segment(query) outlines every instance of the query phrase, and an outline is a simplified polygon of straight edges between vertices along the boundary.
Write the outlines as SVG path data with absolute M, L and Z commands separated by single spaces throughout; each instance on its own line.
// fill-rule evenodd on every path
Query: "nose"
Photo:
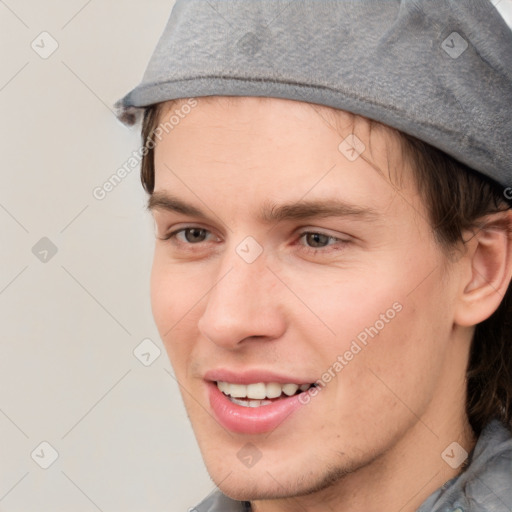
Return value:
M 214 284 L 206 299 L 207 303 L 198 323 L 200 333 L 218 346 L 228 349 L 237 349 L 242 342 L 251 340 L 272 340 L 282 336 L 286 328 L 285 315 L 280 300 L 278 283 L 275 277 L 266 266 L 263 257 L 252 263 L 247 263 L 235 253 L 233 257 L 225 260 Z

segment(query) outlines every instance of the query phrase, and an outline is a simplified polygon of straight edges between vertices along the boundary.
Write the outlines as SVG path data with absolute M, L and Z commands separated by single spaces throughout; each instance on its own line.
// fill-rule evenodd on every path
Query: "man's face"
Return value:
M 346 472 L 362 469 L 393 452 L 422 421 L 435 430 L 434 404 L 450 405 L 449 377 L 454 370 L 449 341 L 452 332 L 454 287 L 443 254 L 434 241 L 425 210 L 417 194 L 407 165 L 399 170 L 401 153 L 397 142 L 390 134 L 340 112 L 338 127 L 324 109 L 286 100 L 245 98 L 219 100 L 202 102 L 157 144 L 155 156 L 156 175 L 153 208 L 157 235 L 151 285 L 154 317 L 174 369 L 196 437 L 211 476 L 224 492 L 238 499 L 291 496 L 324 488 Z M 360 156 L 345 143 L 340 145 L 353 131 L 366 148 Z M 399 174 L 399 189 L 389 175 Z M 300 388 L 315 383 L 316 387 L 300 393 Z

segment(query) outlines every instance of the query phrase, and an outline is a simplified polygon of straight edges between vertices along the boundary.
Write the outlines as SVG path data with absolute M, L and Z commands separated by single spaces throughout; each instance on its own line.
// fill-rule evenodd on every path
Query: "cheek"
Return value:
M 340 393 L 344 394 L 350 389 L 354 396 L 365 397 L 357 402 L 363 404 L 377 404 L 378 408 L 389 405 L 382 397 L 393 397 L 391 390 L 415 401 L 414 392 L 420 387 L 428 394 L 432 389 L 441 370 L 451 329 L 450 306 L 440 269 L 430 274 L 433 264 L 427 265 L 418 260 L 407 265 L 390 264 L 386 270 L 368 268 L 364 271 L 344 272 L 344 278 L 334 281 L 317 275 L 315 287 L 305 285 L 307 279 L 290 280 L 291 286 L 310 309 L 309 313 L 302 304 L 297 303 L 294 319 L 299 332 L 308 333 L 308 338 L 314 341 L 322 367 L 318 368 L 323 373 L 331 370 L 339 379 L 335 378 Z M 417 276 L 429 276 L 425 280 Z
M 151 273 L 151 283 L 150 288 L 152 313 L 161 338 L 173 363 L 180 350 L 190 345 L 176 342 L 185 337 L 190 337 L 191 330 L 196 328 L 201 306 L 201 299 L 207 291 L 204 280 L 198 279 L 181 267 L 167 264 L 164 259 L 155 252 L 155 256 Z
M 425 410 L 435 393 L 443 372 L 450 333 L 449 315 L 440 321 L 443 307 L 443 300 L 436 288 L 425 285 L 417 295 L 400 297 L 401 310 L 387 323 L 376 323 L 375 310 L 366 315 L 367 326 L 358 332 L 365 334 L 366 344 L 358 343 L 358 336 L 353 337 L 362 349 L 344 369 L 338 392 L 354 405 L 354 411 L 362 417 L 374 417 L 376 423 L 384 427 L 401 417 L 405 421 L 413 420 L 410 409 L 419 415 Z M 397 296 L 383 296 L 383 306 L 376 313 L 384 312 L 389 300 Z

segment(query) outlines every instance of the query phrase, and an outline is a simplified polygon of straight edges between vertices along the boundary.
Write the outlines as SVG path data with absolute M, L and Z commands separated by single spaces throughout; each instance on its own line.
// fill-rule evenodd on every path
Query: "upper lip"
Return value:
M 293 376 L 289 376 L 271 371 L 262 369 L 248 369 L 241 371 L 237 371 L 219 368 L 207 371 L 204 375 L 204 380 L 215 382 L 221 381 L 235 384 L 270 383 L 276 383 L 283 384 L 292 383 L 300 385 L 303 384 L 312 384 L 314 380 L 309 380 Z

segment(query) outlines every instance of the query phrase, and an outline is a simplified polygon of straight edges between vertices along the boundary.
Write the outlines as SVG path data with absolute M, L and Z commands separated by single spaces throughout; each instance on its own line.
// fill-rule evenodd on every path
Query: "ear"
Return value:
M 465 267 L 461 273 L 462 279 L 454 320 L 456 324 L 463 326 L 473 326 L 489 318 L 499 306 L 506 292 L 512 277 L 512 209 L 483 217 L 474 230 L 465 233 L 465 252 L 459 263 Z

